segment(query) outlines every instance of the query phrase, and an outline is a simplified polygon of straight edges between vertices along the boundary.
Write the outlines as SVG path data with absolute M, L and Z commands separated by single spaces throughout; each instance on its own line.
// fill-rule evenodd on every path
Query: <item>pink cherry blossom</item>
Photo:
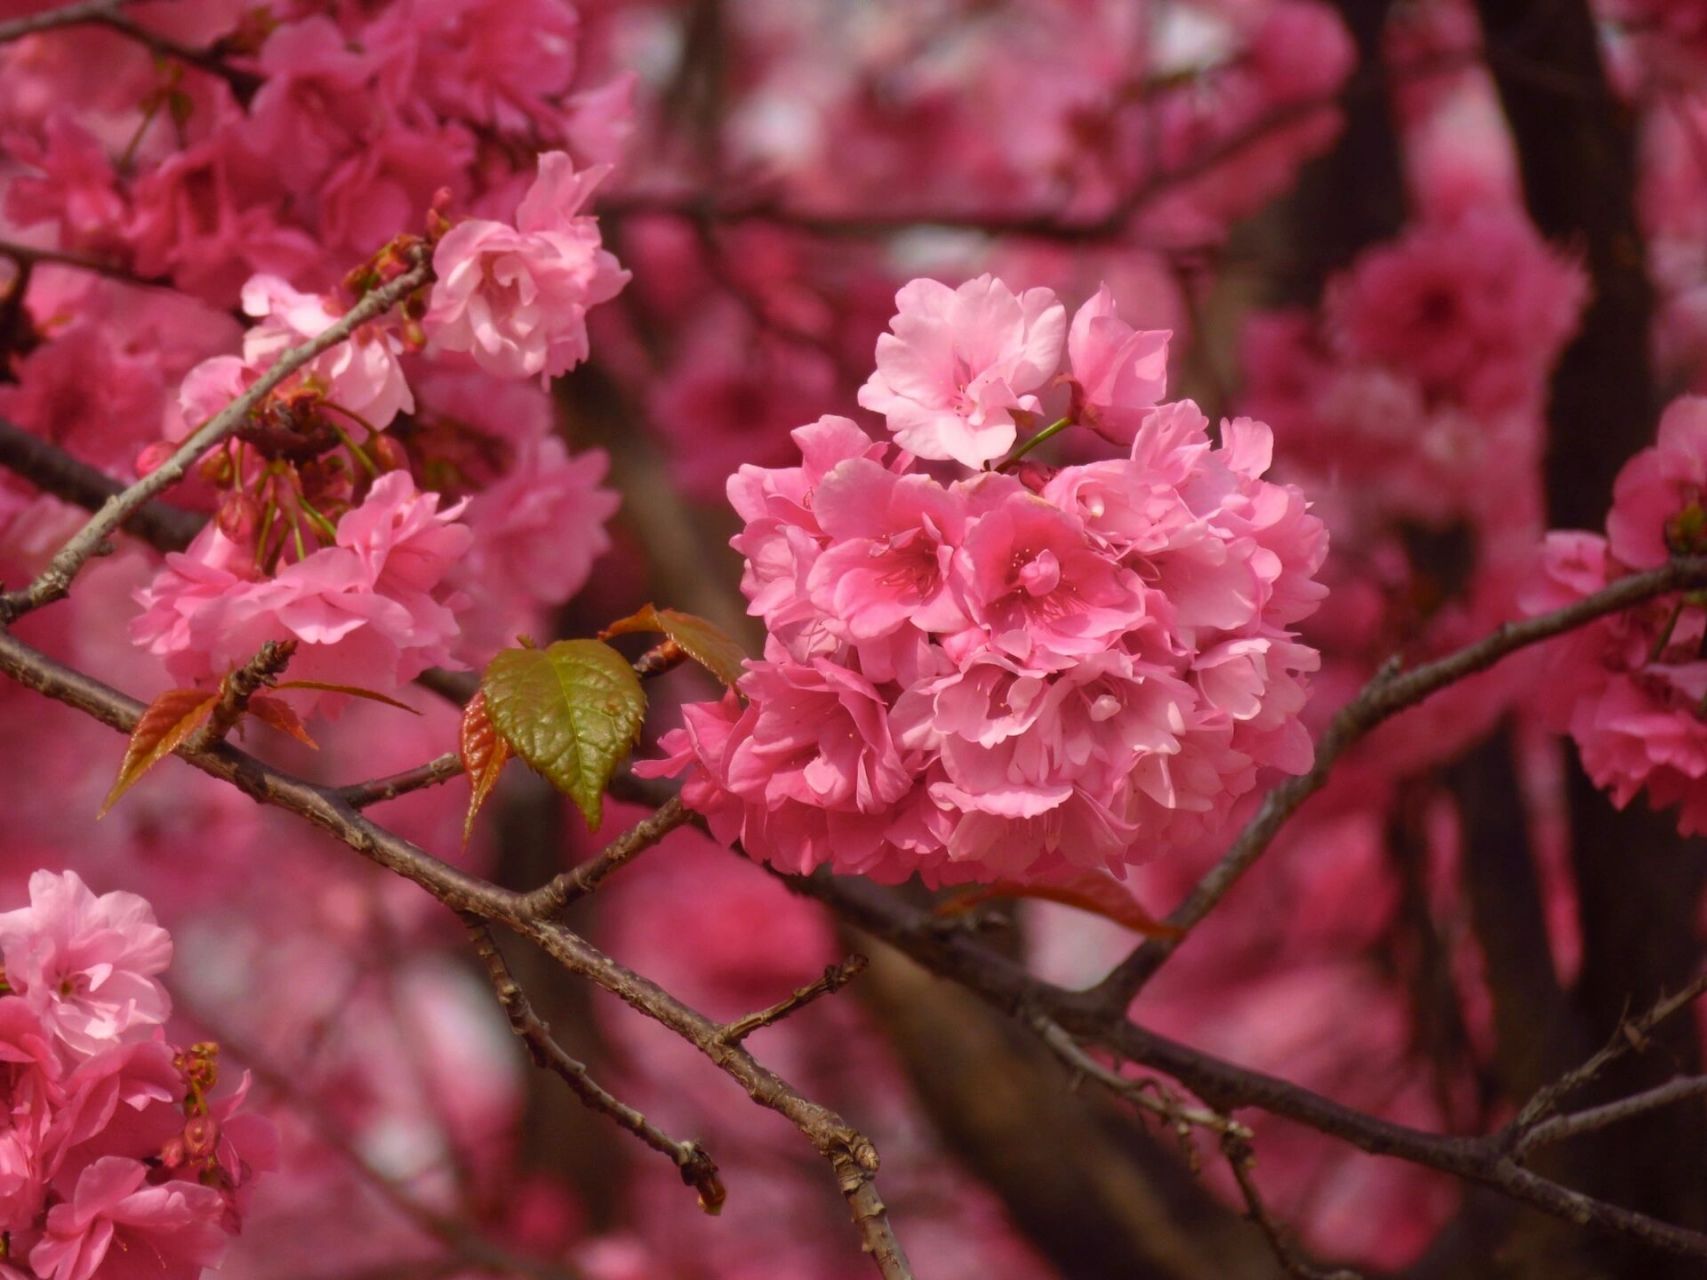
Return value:
M 398 413 L 412 411 L 415 405 L 398 359 L 402 347 L 398 338 L 383 327 L 371 326 L 316 357 L 286 385 L 310 387 L 320 392 L 328 402 L 376 430 L 387 425 Z M 259 321 L 244 337 L 244 360 L 255 373 L 265 372 L 285 350 L 319 335 L 339 320 L 325 297 L 300 292 L 276 276 L 260 275 L 250 280 L 242 290 L 243 310 Z
M 172 952 L 171 939 L 156 923 L 149 903 L 121 890 L 96 897 L 75 872 L 36 871 L 30 878 L 31 906 L 0 914 L 0 947 L 7 983 L 36 1013 L 46 1027 L 73 1052 L 84 1056 L 143 1033 L 147 1027 L 163 1023 L 170 1012 L 170 999 L 154 976 L 168 967 Z
M 1105 285 L 1074 314 L 1067 341 L 1073 379 L 1079 384 L 1082 421 L 1117 444 L 1130 444 L 1145 411 L 1157 403 L 1165 392 L 1170 332 L 1136 330 L 1120 319 L 1114 297 Z
M 456 521 L 463 504 L 440 510 L 438 494 L 418 492 L 407 473 L 392 471 L 375 482 L 365 501 L 339 520 L 336 541 L 264 579 L 255 569 L 250 555 L 210 523 L 185 552 L 169 555 L 165 569 L 136 597 L 144 610 L 130 626 L 133 641 L 162 657 L 176 680 L 191 683 L 215 680 L 250 657 L 266 640 L 296 639 L 300 646 L 291 668 L 297 678 L 355 685 L 390 693 L 429 666 L 457 666 L 449 647 L 460 632 L 444 586 L 448 573 L 469 548 L 470 530 Z
M 225 1202 L 216 1189 L 177 1179 L 157 1185 L 148 1184 L 148 1167 L 138 1160 L 107 1156 L 83 1171 L 70 1198 L 49 1210 L 45 1234 L 30 1252 L 30 1265 L 46 1280 L 197 1280 L 204 1267 L 216 1265 L 225 1252 L 226 1236 L 220 1224 Z
M 1016 412 L 1033 412 L 1040 406 L 1035 394 L 1057 370 L 1065 328 L 1065 310 L 1050 290 L 1038 288 L 1016 295 L 994 276 L 984 275 L 953 289 L 933 279 L 914 280 L 896 294 L 897 315 L 877 342 L 876 370 L 858 393 L 861 406 L 884 415 L 899 445 L 922 458 L 954 461 L 976 468 L 1005 454 L 1016 441 Z
M 1656 444 L 1630 459 L 1617 478 L 1607 525 L 1610 550 L 1619 561 L 1633 568 L 1655 568 L 1674 554 L 1696 554 L 1707 548 L 1707 417 L 1707 397 L 1686 396 L 1672 402 L 1660 419 Z
M 434 253 L 435 283 L 424 324 L 434 350 L 468 352 L 482 369 L 501 377 L 558 376 L 585 359 L 587 352 L 586 310 L 617 295 L 629 277 L 601 245 L 596 220 L 579 212 L 608 169 L 608 165 L 576 173 L 567 152 L 552 152 L 540 157 L 539 176 L 521 202 L 514 227 L 489 220 L 469 220 L 447 231 Z

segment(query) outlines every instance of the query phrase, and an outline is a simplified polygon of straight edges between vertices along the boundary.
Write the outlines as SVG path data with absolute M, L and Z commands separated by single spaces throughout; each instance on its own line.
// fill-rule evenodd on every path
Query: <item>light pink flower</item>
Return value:
M 197 1280 L 204 1267 L 216 1265 L 224 1254 L 227 1238 L 220 1224 L 225 1199 L 215 1189 L 179 1179 L 152 1186 L 148 1181 L 148 1167 L 139 1160 L 107 1156 L 83 1170 L 70 1199 L 49 1209 L 45 1234 L 30 1252 L 30 1266 L 46 1280 L 191 1280 Z
M 150 904 L 134 894 L 118 891 L 96 897 L 74 871 L 56 874 L 43 869 L 30 876 L 31 906 L 0 914 L 0 947 L 8 985 L 36 1012 L 45 1027 L 74 1054 L 87 1055 L 140 1034 L 164 1021 L 170 1012 L 170 999 L 154 976 L 167 968 L 173 946 L 167 932 L 156 924 Z
M 485 371 L 503 377 L 558 376 L 583 360 L 587 354 L 586 310 L 617 295 L 630 276 L 601 245 L 596 219 L 578 212 L 609 169 L 604 165 L 576 174 L 566 152 L 541 155 L 538 178 L 520 204 L 515 226 L 480 219 L 463 222 L 446 233 L 433 255 L 437 278 L 424 324 L 434 350 L 468 352 Z
M 1035 288 L 1016 296 L 1004 283 L 987 274 L 953 289 L 933 279 L 916 279 L 899 290 L 890 332 L 878 337 L 875 371 L 859 392 L 859 404 L 885 416 L 898 444 L 921 458 L 955 461 L 974 469 L 1005 454 L 1017 440 L 1015 413 L 1035 411 L 1040 405 L 1035 394 L 1057 370 L 1065 328 L 1065 310 L 1049 289 Z
M 383 326 L 371 325 L 316 357 L 286 385 L 319 388 L 328 402 L 357 416 L 370 426 L 383 429 L 399 412 L 411 411 L 415 405 L 398 359 L 402 348 L 396 335 Z M 259 321 L 244 337 L 244 359 L 257 374 L 269 368 L 284 351 L 322 333 L 340 319 L 323 296 L 299 292 L 277 276 L 260 275 L 251 279 L 242 290 L 243 310 Z
M 1117 444 L 1130 444 L 1145 413 L 1165 394 L 1170 331 L 1135 329 L 1120 319 L 1114 297 L 1105 285 L 1073 317 L 1067 341 L 1072 374 L 1080 388 L 1081 421 Z

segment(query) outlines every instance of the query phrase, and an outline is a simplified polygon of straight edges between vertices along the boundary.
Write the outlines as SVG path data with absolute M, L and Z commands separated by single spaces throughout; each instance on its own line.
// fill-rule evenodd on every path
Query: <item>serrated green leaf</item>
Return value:
M 600 634 L 607 636 L 642 631 L 660 632 L 670 638 L 689 656 L 730 688 L 734 688 L 743 673 L 743 662 L 747 655 L 736 641 L 715 624 L 700 616 L 648 604 L 635 613 L 614 623 Z
M 204 689 L 171 689 L 161 694 L 144 711 L 133 729 L 118 775 L 97 816 L 104 816 L 112 807 L 151 767 L 182 744 L 209 716 L 220 695 Z
M 482 682 L 487 711 L 495 727 L 514 752 L 572 799 L 592 828 L 601 825 L 603 792 L 612 774 L 629 753 L 639 733 L 646 708 L 646 697 L 628 661 L 600 640 L 561 640 L 543 649 L 508 649 L 491 660 Z

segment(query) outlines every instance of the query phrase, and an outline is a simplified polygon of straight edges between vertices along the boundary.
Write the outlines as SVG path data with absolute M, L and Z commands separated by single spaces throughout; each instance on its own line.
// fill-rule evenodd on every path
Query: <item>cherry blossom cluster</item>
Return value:
M 458 667 L 459 604 L 452 571 L 468 556 L 479 530 L 459 521 L 469 499 L 441 506 L 441 494 L 417 488 L 404 450 L 385 429 L 417 407 L 402 365 L 407 348 L 424 344 L 426 355 L 464 353 L 489 374 L 507 378 L 560 375 L 587 355 L 586 308 L 611 298 L 627 279 L 580 208 L 601 173 L 576 173 L 566 152 L 541 156 L 538 178 L 520 203 L 514 224 L 472 219 L 444 230 L 431 253 L 436 280 L 424 305 L 406 303 L 403 317 L 382 317 L 321 354 L 274 390 L 249 426 L 201 462 L 198 473 L 222 493 L 214 520 L 136 596 L 144 611 L 132 622 L 132 638 L 162 658 L 179 682 L 215 681 L 270 640 L 293 639 L 300 645 L 295 677 L 391 692 L 430 666 Z M 323 333 L 338 320 L 330 298 L 301 294 L 279 279 L 252 279 L 242 292 L 246 311 L 256 319 L 240 356 L 216 356 L 190 370 L 179 396 L 183 435 L 197 428 L 262 376 L 287 348 Z M 539 584 L 515 583 L 522 592 L 570 593 L 581 584 L 615 501 L 595 488 L 603 465 L 569 460 L 560 442 L 541 432 L 529 440 L 511 480 L 533 496 L 512 495 L 495 514 L 512 529 L 521 510 L 537 536 L 579 526 L 585 551 L 567 558 L 580 571 L 547 573 Z M 368 274 L 381 280 L 400 271 L 397 249 L 387 248 Z M 564 498 L 579 499 L 580 512 L 555 521 Z M 412 344 L 410 309 L 420 310 L 419 335 Z
M 238 1231 L 256 1171 L 271 1167 L 274 1141 L 269 1123 L 239 1109 L 248 1084 L 213 1099 L 219 1075 L 218 1044 L 207 1042 L 175 1050 L 160 1031 L 172 1008 L 157 977 L 170 963 L 173 944 L 146 901 L 125 891 L 95 896 L 74 872 L 36 871 L 29 880 L 30 906 L 0 914 L 0 955 L 4 962 L 4 995 L 0 995 L 0 1056 L 4 1061 L 5 1128 L 0 1133 L 0 1276 L 14 1280 L 195 1280 L 222 1259 L 229 1238 Z
M 1679 827 L 1684 834 L 1707 834 L 1707 622 L 1707 603 L 1691 593 L 1661 598 L 1612 615 L 1555 642 L 1555 673 L 1542 692 L 1555 724 L 1576 741 L 1586 773 L 1622 808 L 1645 788 L 1654 808 L 1679 807 Z M 1673 402 L 1661 419 L 1656 444 L 1631 458 L 1618 477 L 1604 535 L 1560 530 L 1548 534 L 1540 564 L 1545 580 L 1531 586 L 1523 602 L 1532 613 L 1561 607 L 1602 589 L 1631 572 L 1659 567 L 1672 556 L 1707 554 L 1707 398 L 1687 396 Z
M 850 419 L 828 416 L 795 432 L 803 464 L 782 470 L 745 467 L 729 482 L 730 500 L 747 525 L 733 543 L 747 559 L 742 588 L 768 631 L 764 660 L 750 662 L 736 698 L 689 707 L 652 772 L 689 770 L 683 794 L 722 837 L 789 871 L 828 864 L 884 880 L 1042 880 L 1125 866 L 1213 825 L 1265 765 L 1299 773 L 1313 756 L 1298 717 L 1316 655 L 1287 629 L 1315 609 L 1326 536 L 1298 490 L 1263 480 L 1272 452 L 1269 428 L 1246 418 L 1221 424 L 1218 445 L 1192 402 L 1163 403 L 1167 334 L 1129 327 L 1103 290 L 1072 317 L 1048 289 L 1017 294 L 987 275 L 954 289 L 927 279 L 906 285 L 860 402 L 883 415 L 896 443 L 877 443 Z M 1018 457 L 1016 438 L 1053 401 L 1063 413 L 1046 432 L 1079 423 L 1128 448 L 1127 456 L 1055 469 Z

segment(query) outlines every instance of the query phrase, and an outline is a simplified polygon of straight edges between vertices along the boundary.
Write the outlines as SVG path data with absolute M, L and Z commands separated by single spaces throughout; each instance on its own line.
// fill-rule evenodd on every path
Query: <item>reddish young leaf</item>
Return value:
M 512 754 L 510 746 L 498 732 L 487 712 L 485 695 L 483 691 L 476 693 L 465 708 L 460 725 L 459 749 L 463 766 L 471 781 L 472 789 L 463 832 L 464 846 L 469 841 L 476 816 L 493 789 L 505 764 Z
M 734 640 L 712 622 L 698 616 L 669 609 L 659 609 L 649 603 L 635 613 L 612 624 L 601 633 L 601 638 L 636 632 L 659 632 L 669 637 L 690 657 L 732 689 L 742 674 L 745 653 Z
M 317 690 L 342 694 L 384 704 L 416 715 L 420 714 L 415 708 L 379 692 L 355 686 L 311 680 L 291 680 L 278 683 L 274 687 L 280 689 L 296 688 Z
M 104 801 L 97 816 L 103 816 L 146 771 L 181 744 L 207 719 L 218 699 L 218 694 L 201 689 L 171 689 L 160 695 L 146 709 L 133 730 L 116 780 Z
M 294 709 L 280 699 L 263 696 L 255 696 L 250 699 L 247 709 L 249 713 L 270 727 L 286 734 L 313 749 L 317 749 L 317 744 L 308 733 L 300 717 Z
M 1126 886 L 1105 872 L 1088 871 L 1063 884 L 1047 885 L 1025 885 L 1008 881 L 973 887 L 957 892 L 937 905 L 934 912 L 941 917 L 961 914 L 982 903 L 997 898 L 1031 898 L 1057 902 L 1099 915 L 1144 936 L 1166 938 L 1178 937 L 1183 931 L 1153 917 L 1134 899 Z

